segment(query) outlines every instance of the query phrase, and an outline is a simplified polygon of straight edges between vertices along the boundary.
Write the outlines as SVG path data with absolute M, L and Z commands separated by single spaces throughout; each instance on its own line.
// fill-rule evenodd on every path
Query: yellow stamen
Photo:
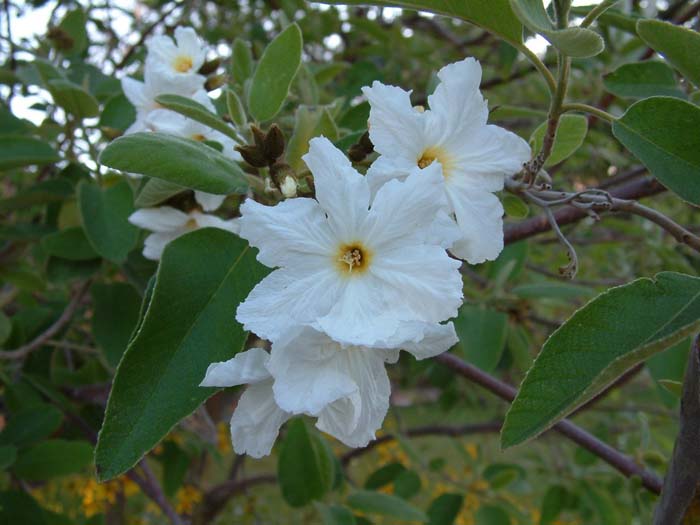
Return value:
M 175 70 L 181 73 L 188 73 L 193 66 L 193 61 L 191 57 L 184 55 L 180 55 L 174 60 L 173 66 Z
M 371 259 L 371 253 L 359 243 L 352 243 L 350 244 L 344 244 L 339 247 L 337 261 L 339 270 L 343 273 L 349 275 L 355 275 L 363 273 L 367 270 Z
M 436 160 L 440 163 L 444 177 L 448 178 L 453 167 L 453 163 L 450 157 L 446 152 L 446 151 L 439 147 L 430 147 L 423 151 L 423 152 L 416 162 L 417 166 L 423 169 L 428 167 Z

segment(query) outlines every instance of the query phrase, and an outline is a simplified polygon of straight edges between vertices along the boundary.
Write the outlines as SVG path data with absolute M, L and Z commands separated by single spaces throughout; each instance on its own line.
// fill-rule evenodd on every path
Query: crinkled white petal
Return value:
M 211 227 L 228 231 L 238 234 L 240 230 L 239 219 L 224 220 L 214 215 L 200 213 L 195 211 L 190 213 L 190 215 L 195 221 L 198 227 L 201 228 Z
M 385 352 L 377 349 L 350 348 L 343 351 L 340 358 L 345 373 L 357 384 L 357 392 L 347 397 L 339 399 L 329 405 L 320 413 L 316 426 L 321 430 L 335 437 L 348 446 L 357 448 L 365 446 L 376 437 L 376 431 L 381 427 L 389 407 L 391 388 L 384 364 L 385 360 Z
M 400 345 L 402 349 L 412 354 L 416 359 L 420 360 L 434 357 L 448 350 L 456 344 L 458 340 L 453 323 L 443 324 L 430 324 L 424 327 L 423 337 L 417 341 L 408 340 Z
M 450 232 L 447 223 L 441 223 L 441 227 L 432 228 L 440 212 L 448 209 L 448 203 L 445 194 L 445 186 L 440 164 L 434 163 L 424 169 L 413 168 L 410 175 L 402 182 L 396 179 L 388 181 L 378 190 L 362 228 L 362 236 L 367 239 L 370 247 L 379 250 L 390 250 L 400 246 L 422 242 L 428 242 L 442 245 L 451 243 L 454 237 L 454 232 Z M 434 237 L 442 232 L 446 237 Z
M 258 260 L 269 267 L 286 266 L 302 267 L 311 264 L 315 266 L 331 266 L 330 261 L 335 254 L 336 242 L 327 222 L 324 212 L 315 200 L 306 198 L 296 198 L 284 201 L 274 206 L 265 206 L 247 198 L 241 207 L 240 235 L 249 241 L 251 245 L 259 249 Z
M 140 108 L 148 103 L 148 99 L 145 90 L 145 83 L 129 77 L 123 77 L 121 80 L 121 84 L 124 94 L 131 104 L 136 108 Z
M 302 157 L 313 174 L 317 201 L 326 213 L 328 217 L 328 223 L 338 239 L 348 242 L 352 241 L 357 234 L 357 228 L 366 215 L 369 207 L 369 189 L 366 179 L 354 169 L 346 156 L 324 137 L 317 137 L 310 141 L 309 152 Z
M 339 399 L 357 393 L 358 386 L 347 374 L 341 354 L 346 351 L 330 338 L 308 326 L 284 336 L 273 344 L 268 368 L 275 381 L 273 387 L 277 403 L 283 410 L 299 414 L 304 413 L 316 416 L 328 405 Z
M 272 379 L 250 385 L 242 395 L 231 419 L 230 426 L 232 443 L 234 450 L 237 454 L 246 454 L 252 457 L 257 458 L 269 455 L 279 432 L 280 427 L 292 416 L 279 408 L 274 399 L 272 387 Z
M 204 192 L 200 191 L 194 191 L 195 199 L 204 211 L 213 211 L 219 208 L 226 198 L 226 195 L 218 195 Z
M 335 270 L 319 267 L 305 267 L 293 270 L 285 268 L 274 271 L 259 283 L 237 309 L 236 318 L 245 328 L 266 339 L 275 341 L 283 334 L 297 325 L 311 322 L 328 312 L 342 294 L 344 283 L 338 279 Z
M 498 198 L 492 193 L 477 189 L 472 189 L 459 185 L 449 185 L 448 190 L 448 197 L 455 214 L 458 225 L 463 237 L 454 243 L 450 251 L 456 256 L 472 264 L 477 264 L 489 260 L 495 260 L 502 250 L 504 245 L 503 234 L 503 208 Z
M 171 232 L 184 226 L 190 218 L 186 213 L 172 207 L 165 206 L 154 208 L 142 208 L 131 214 L 128 219 L 130 223 L 153 232 Z
M 381 155 L 371 164 L 366 173 L 366 177 L 371 191 L 372 199 L 376 195 L 379 189 L 385 184 L 391 180 L 396 179 L 401 181 L 405 180 L 417 165 L 415 159 L 411 159 L 404 157 L 392 157 L 385 155 Z
M 263 348 L 252 348 L 244 352 L 240 352 L 232 359 L 222 362 L 211 363 L 206 370 L 205 376 L 199 386 L 206 387 L 228 387 L 251 383 L 256 383 L 267 379 L 271 376 L 266 366 L 271 357 Z
M 431 111 L 426 113 L 428 123 L 427 128 L 431 144 L 442 146 L 450 150 L 458 145 L 475 130 L 485 126 L 488 116 L 488 107 L 479 89 L 481 78 L 481 66 L 475 59 L 470 57 L 458 62 L 452 63 L 443 67 L 437 74 L 440 81 L 433 94 L 428 97 L 428 103 Z
M 382 252 L 377 254 L 370 269 L 371 273 L 381 284 L 386 302 L 401 320 L 412 320 L 436 323 L 455 316 L 462 301 L 462 280 L 459 272 L 460 262 L 449 257 L 440 246 L 430 245 L 409 245 Z
M 394 158 L 401 157 L 417 161 L 428 145 L 425 141 L 425 115 L 413 108 L 410 99 L 410 93 L 398 87 L 385 85 L 375 80 L 371 87 L 363 87 L 362 91 L 368 99 L 371 106 L 369 121 L 369 135 L 376 151 L 380 153 Z

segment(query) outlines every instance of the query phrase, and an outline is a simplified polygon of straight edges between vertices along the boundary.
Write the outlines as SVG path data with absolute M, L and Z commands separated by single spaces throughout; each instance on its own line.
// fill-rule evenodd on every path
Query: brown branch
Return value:
M 0 359 L 15 360 L 24 358 L 32 352 L 40 348 L 62 330 L 71 320 L 78 308 L 84 296 L 90 285 L 90 280 L 83 282 L 78 289 L 61 315 L 52 325 L 33 340 L 26 344 L 13 350 L 0 351 Z
M 634 180 L 615 188 L 610 191 L 610 195 L 615 198 L 631 200 L 654 195 L 666 190 L 654 177 L 647 177 L 639 180 Z M 542 215 L 515 224 L 507 225 L 504 230 L 504 243 L 509 244 L 551 230 L 551 226 L 546 216 Z M 561 207 L 554 213 L 554 217 L 560 226 L 577 222 L 589 216 L 586 211 L 569 205 Z
M 553 429 L 603 460 L 627 477 L 639 476 L 644 487 L 656 494 L 660 494 L 662 482 L 657 476 L 636 464 L 633 459 L 625 455 L 574 424 L 567 420 L 562 420 L 552 427 Z M 482 371 L 476 367 L 460 359 L 452 354 L 444 353 L 435 358 L 435 359 L 469 380 L 483 387 L 506 401 L 511 402 L 515 399 L 517 391 L 514 387 Z
M 127 477 L 136 483 L 141 489 L 163 512 L 168 518 L 173 525 L 182 525 L 183 521 L 169 502 L 162 490 L 155 476 L 147 464 L 145 459 L 142 459 L 139 465 L 143 471 L 144 477 L 139 476 L 134 470 L 127 472 Z
M 192 525 L 205 525 L 211 523 L 215 516 L 221 512 L 229 499 L 233 496 L 255 485 L 270 483 L 275 483 L 277 480 L 276 476 L 269 474 L 262 474 L 237 481 L 235 480 L 228 480 L 214 487 L 205 494 L 203 500 L 198 506 L 192 520 Z

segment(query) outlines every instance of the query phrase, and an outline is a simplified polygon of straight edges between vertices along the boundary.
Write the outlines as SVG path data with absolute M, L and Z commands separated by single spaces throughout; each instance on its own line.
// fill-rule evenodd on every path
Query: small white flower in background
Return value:
M 393 345 L 399 341 L 380 342 L 377 347 L 344 347 L 310 326 L 294 329 L 273 346 L 271 356 L 264 350 L 256 348 L 238 354 L 231 360 L 210 365 L 200 386 L 224 387 L 249 384 L 239 401 L 231 420 L 231 433 L 234 450 L 238 453 L 259 457 L 269 454 L 282 424 L 295 414 L 304 414 L 317 417 L 316 427 L 351 447 L 362 447 L 375 438 L 376 431 L 380 428 L 389 407 L 390 385 L 384 364 L 397 362 L 399 349 L 384 349 L 381 345 Z M 415 326 L 404 331 L 401 335 L 410 339 L 401 346 L 421 359 L 434 356 L 448 349 L 458 340 L 451 325 Z
M 149 38 L 146 44 L 148 52 L 145 65 L 146 71 L 154 73 L 163 78 L 169 85 L 171 89 L 170 93 L 175 93 L 172 88 L 193 92 L 203 86 L 206 78 L 197 73 L 204 63 L 206 56 L 206 51 L 194 30 L 188 27 L 176 27 L 174 34 L 174 41 L 168 36 L 162 35 Z
M 187 213 L 168 206 L 163 206 L 156 208 L 145 208 L 137 210 L 129 218 L 129 222 L 137 226 L 152 232 L 145 240 L 143 253 L 144 257 L 155 260 L 159 260 L 165 247 L 169 242 L 186 233 L 200 228 L 211 227 L 229 231 L 233 233 L 238 233 L 239 228 L 237 219 L 225 220 L 215 216 L 195 211 Z
M 194 91 L 187 89 L 179 89 L 162 77 L 146 72 L 143 82 L 129 77 L 122 78 L 121 83 L 124 94 L 135 108 L 137 113 L 135 122 L 125 131 L 125 135 L 143 131 L 159 131 L 158 122 L 148 118 L 153 111 L 166 111 L 155 101 L 156 97 L 165 94 L 172 94 L 189 97 L 203 105 L 213 112 L 215 108 L 204 88 Z
M 362 88 L 371 105 L 369 124 L 370 138 L 380 156 L 372 165 L 367 174 L 372 190 L 376 192 L 388 181 L 396 178 L 403 179 L 415 167 L 425 170 L 435 165 L 441 166 L 449 207 L 462 233 L 461 238 L 451 248 L 451 253 L 473 264 L 495 259 L 503 248 L 502 204 L 493 193 L 503 188 L 505 176 L 518 172 L 531 155 L 529 144 L 515 134 L 497 126 L 487 124 L 488 107 L 480 92 L 481 68 L 478 62 L 471 57 L 462 61 L 445 66 L 438 73 L 440 83 L 433 94 L 428 97 L 429 111 L 412 107 L 408 92 L 398 87 L 385 85 L 375 81 L 372 86 Z
M 303 157 L 314 176 L 317 200 L 306 198 L 288 199 L 271 208 L 249 199 L 241 206 L 240 235 L 259 249 L 258 260 L 270 268 L 279 267 L 258 284 L 237 310 L 237 320 L 259 336 L 274 341 L 297 325 L 314 322 L 333 339 L 351 344 L 365 345 L 392 338 L 405 322 L 438 323 L 455 315 L 462 300 L 462 280 L 459 272 L 460 262 L 450 258 L 444 249 L 460 234 L 444 212 L 445 194 L 439 167 L 414 172 L 403 181 L 392 180 L 379 189 L 372 201 L 367 180 L 354 169 L 347 158 L 325 138 L 311 139 L 309 153 Z

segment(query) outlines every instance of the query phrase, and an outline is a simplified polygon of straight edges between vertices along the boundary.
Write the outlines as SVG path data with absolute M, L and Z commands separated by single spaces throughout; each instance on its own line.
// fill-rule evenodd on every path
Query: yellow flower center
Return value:
M 175 70 L 181 73 L 188 73 L 193 66 L 193 61 L 191 57 L 184 55 L 180 55 L 174 60 L 173 66 Z
M 356 275 L 364 273 L 368 269 L 371 258 L 371 252 L 359 243 L 355 242 L 356 243 L 344 244 L 339 247 L 337 262 L 338 268 L 341 273 L 348 275 Z
M 416 161 L 418 167 L 422 169 L 426 168 L 432 164 L 436 160 L 441 164 L 444 178 L 448 178 L 452 167 L 452 162 L 448 154 L 442 148 L 436 147 L 428 147 Z
M 192 135 L 192 138 L 193 140 L 201 142 L 206 140 L 206 138 L 203 134 L 200 133 Z
M 193 230 L 198 229 L 198 225 L 196 219 L 194 218 L 189 218 L 185 225 L 185 229 L 188 230 Z

